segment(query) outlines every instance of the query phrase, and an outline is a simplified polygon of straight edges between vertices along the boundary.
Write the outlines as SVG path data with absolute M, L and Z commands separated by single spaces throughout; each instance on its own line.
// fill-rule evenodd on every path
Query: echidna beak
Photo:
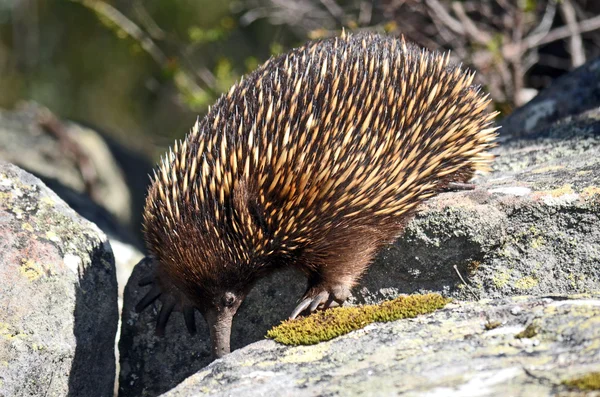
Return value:
M 235 311 L 225 310 L 218 311 L 214 309 L 206 312 L 204 316 L 209 326 L 212 349 L 212 357 L 215 359 L 222 357 L 230 353 L 230 339 L 232 323 L 234 312 Z

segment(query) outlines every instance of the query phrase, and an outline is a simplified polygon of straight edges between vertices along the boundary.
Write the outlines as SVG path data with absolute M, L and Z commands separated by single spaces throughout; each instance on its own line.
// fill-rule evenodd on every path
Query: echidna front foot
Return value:
M 157 274 L 141 279 L 138 284 L 141 287 L 151 285 L 151 289 L 146 294 L 138 303 L 135 308 L 136 313 L 141 312 L 158 299 L 162 304 L 156 323 L 155 334 L 158 336 L 164 336 L 166 325 L 173 311 L 183 312 L 187 329 L 192 336 L 196 333 L 195 320 L 195 308 L 178 288 L 163 277 L 159 277 Z M 141 261 L 152 261 L 152 258 L 145 258 Z
M 310 288 L 299 305 L 294 309 L 290 316 L 290 319 L 294 319 L 299 315 L 304 313 L 309 315 L 317 310 L 324 310 L 332 307 L 341 306 L 347 299 L 350 295 L 350 288 L 344 285 L 336 285 L 328 289 Z

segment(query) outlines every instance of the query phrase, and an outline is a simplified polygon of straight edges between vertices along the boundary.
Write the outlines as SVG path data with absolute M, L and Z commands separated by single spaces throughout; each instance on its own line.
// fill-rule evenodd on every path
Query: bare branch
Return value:
M 577 28 L 577 20 L 575 10 L 570 0 L 563 0 L 560 6 L 561 11 L 571 35 L 569 41 L 569 45 L 573 67 L 577 67 L 585 63 L 585 54 L 583 48 L 583 44 L 581 35 Z
M 474 41 L 484 45 L 490 42 L 493 38 L 486 32 L 482 31 L 478 29 L 474 22 L 470 19 L 465 11 L 462 2 L 453 2 L 452 7 L 463 26 L 465 30 Z
M 556 12 L 556 0 L 550 0 L 547 5 L 542 19 L 537 27 L 530 32 L 529 32 L 528 36 L 540 34 L 546 35 L 548 33 L 552 26 Z
M 166 69 L 170 68 L 170 60 L 166 55 L 143 30 L 110 4 L 101 1 L 87 0 L 70 0 L 76 3 L 80 4 L 107 19 L 117 26 L 138 43 L 141 47 L 161 68 Z M 196 84 L 195 80 L 188 75 L 185 71 L 179 71 L 182 73 L 177 73 L 174 78 L 175 84 L 183 91 L 196 95 L 206 91 Z
M 359 15 L 358 20 L 359 25 L 364 26 L 366 26 L 370 24 L 372 17 L 372 12 L 373 6 L 372 2 L 366 1 L 362 1 L 360 5 L 360 11 Z
M 344 25 L 347 18 L 343 10 L 335 1 L 331 0 L 320 0 L 320 1 L 325 7 L 328 11 L 340 24 Z
M 571 28 L 568 26 L 563 26 L 552 30 L 546 34 L 541 33 L 529 36 L 523 42 L 524 46 L 523 50 L 532 48 L 569 37 L 572 35 Z M 592 31 L 600 29 L 600 15 L 579 22 L 576 28 L 578 34 Z
M 441 3 L 437 0 L 427 0 L 426 3 L 428 6 L 443 23 L 450 29 L 456 33 L 463 35 L 466 33 L 461 23 L 450 15 Z

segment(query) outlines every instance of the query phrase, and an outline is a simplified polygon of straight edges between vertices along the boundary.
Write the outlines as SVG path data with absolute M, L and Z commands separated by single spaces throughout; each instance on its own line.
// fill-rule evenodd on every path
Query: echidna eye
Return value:
M 228 292 L 223 296 L 223 300 L 222 301 L 224 306 L 226 307 L 230 307 L 234 304 L 236 299 L 234 294 L 230 292 Z

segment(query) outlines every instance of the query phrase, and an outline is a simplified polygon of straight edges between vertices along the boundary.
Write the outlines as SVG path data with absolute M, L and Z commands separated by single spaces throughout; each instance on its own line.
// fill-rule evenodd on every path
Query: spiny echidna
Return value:
M 167 155 L 154 176 L 146 202 L 143 227 L 151 261 L 157 262 L 154 286 L 136 307 L 140 311 L 160 296 L 163 303 L 157 322 L 157 332 L 162 333 L 171 311 L 181 309 L 191 332 L 194 328 L 194 309 L 198 309 L 209 323 L 213 356 L 228 354 L 232 318 L 256 280 L 277 269 L 289 266 L 300 268 L 308 277 L 308 291 L 290 317 L 343 303 L 381 245 L 394 241 L 419 204 L 454 183 L 465 184 L 476 170 L 486 170 L 494 156 L 485 151 L 493 146 L 496 134 L 491 122 L 495 115 L 488 112 L 489 97 L 472 85 L 474 74 L 449 64 L 449 56 L 421 50 L 399 39 L 373 34 L 344 34 L 340 37 L 313 42 L 269 61 L 241 81 L 219 99 L 203 120 L 196 122 L 189 135 Z

